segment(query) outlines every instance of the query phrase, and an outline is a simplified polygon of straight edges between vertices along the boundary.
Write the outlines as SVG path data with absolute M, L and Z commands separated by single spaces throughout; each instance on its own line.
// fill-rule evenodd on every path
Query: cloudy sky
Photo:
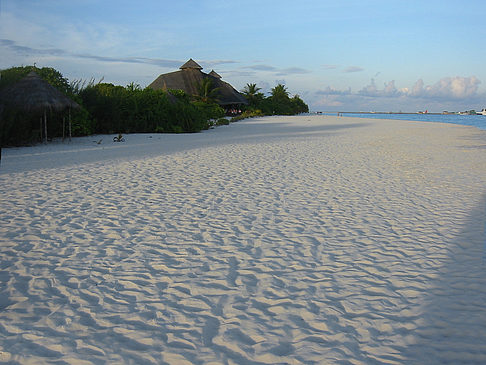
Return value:
M 284 83 L 292 94 L 299 94 L 314 111 L 408 111 L 427 110 L 432 111 L 482 109 L 486 107 L 486 23 L 484 19 L 484 0 L 331 0 L 277 0 L 178 0 L 0 0 L 0 69 L 23 65 L 52 66 L 70 80 L 101 80 L 119 85 L 135 82 L 144 87 L 151 83 L 159 74 L 177 70 L 179 66 L 190 58 L 195 59 L 208 72 L 214 69 L 236 88 L 241 89 L 248 83 L 255 83 L 267 92 L 278 83 Z

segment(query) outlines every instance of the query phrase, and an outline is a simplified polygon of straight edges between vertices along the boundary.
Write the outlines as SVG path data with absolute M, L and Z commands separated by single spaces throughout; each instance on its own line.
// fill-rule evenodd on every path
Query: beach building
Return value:
M 15 108 L 27 113 L 40 116 L 40 139 L 47 143 L 48 137 L 48 133 L 47 112 L 63 112 L 67 110 L 69 112 L 68 129 L 69 137 L 71 140 L 71 125 L 70 110 L 81 107 L 75 102 L 44 80 L 36 73 L 36 72 L 32 71 L 19 81 L 0 90 L 0 110 L 9 107 Z M 63 118 L 62 131 L 63 129 L 63 140 L 66 133 L 65 122 L 65 118 Z
M 242 105 L 249 104 L 244 96 L 235 89 L 228 83 L 222 80 L 221 76 L 213 70 L 209 73 L 204 73 L 201 66 L 191 58 L 180 67 L 179 71 L 163 74 L 157 77 L 148 87 L 158 90 L 160 89 L 165 90 L 182 90 L 189 95 L 193 96 L 198 94 L 197 85 L 201 83 L 204 79 L 209 78 L 212 82 L 213 86 L 219 90 L 215 101 L 229 113 L 232 111 L 239 110 Z

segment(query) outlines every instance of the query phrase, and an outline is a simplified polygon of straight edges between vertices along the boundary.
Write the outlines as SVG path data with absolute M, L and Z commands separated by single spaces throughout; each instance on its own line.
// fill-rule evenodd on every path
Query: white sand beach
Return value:
M 486 364 L 486 132 L 474 128 L 447 124 L 350 118 L 313 115 L 309 116 L 255 118 L 196 134 L 175 135 L 147 134 L 125 136 L 126 142 L 114 143 L 111 136 L 95 136 L 31 147 L 4 149 L 0 169 L 0 363 L 31 364 Z

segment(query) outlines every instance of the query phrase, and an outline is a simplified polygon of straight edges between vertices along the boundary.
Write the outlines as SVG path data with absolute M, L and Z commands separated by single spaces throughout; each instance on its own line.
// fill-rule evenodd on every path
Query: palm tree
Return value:
M 253 83 L 248 83 L 242 91 L 242 92 L 245 96 L 250 97 L 254 96 L 262 89 L 258 87 L 257 86 L 257 85 Z
M 271 91 L 271 94 L 273 98 L 278 100 L 287 99 L 289 98 L 289 93 L 285 85 L 281 84 L 277 84 Z
M 253 83 L 248 83 L 242 91 L 243 95 L 248 99 L 249 105 L 254 106 L 260 101 L 263 100 L 264 95 L 260 92 L 261 88 L 257 87 L 257 85 Z
M 219 94 L 220 88 L 214 86 L 213 81 L 208 77 L 204 77 L 196 86 L 197 94 L 194 96 L 196 100 L 201 101 L 207 103 L 215 103 L 218 101 L 217 96 Z
M 140 91 L 142 90 L 140 85 L 133 82 L 132 82 L 126 86 L 126 90 L 132 93 L 136 91 Z

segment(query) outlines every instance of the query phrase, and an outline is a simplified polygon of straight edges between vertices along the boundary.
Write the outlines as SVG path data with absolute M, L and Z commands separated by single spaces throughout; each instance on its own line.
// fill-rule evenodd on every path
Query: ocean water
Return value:
M 473 126 L 486 131 L 486 116 L 482 115 L 464 115 L 442 114 L 380 114 L 358 113 L 340 113 L 344 116 L 379 119 L 392 119 L 416 121 L 449 123 L 462 125 Z M 336 115 L 336 113 L 324 113 L 331 115 Z

